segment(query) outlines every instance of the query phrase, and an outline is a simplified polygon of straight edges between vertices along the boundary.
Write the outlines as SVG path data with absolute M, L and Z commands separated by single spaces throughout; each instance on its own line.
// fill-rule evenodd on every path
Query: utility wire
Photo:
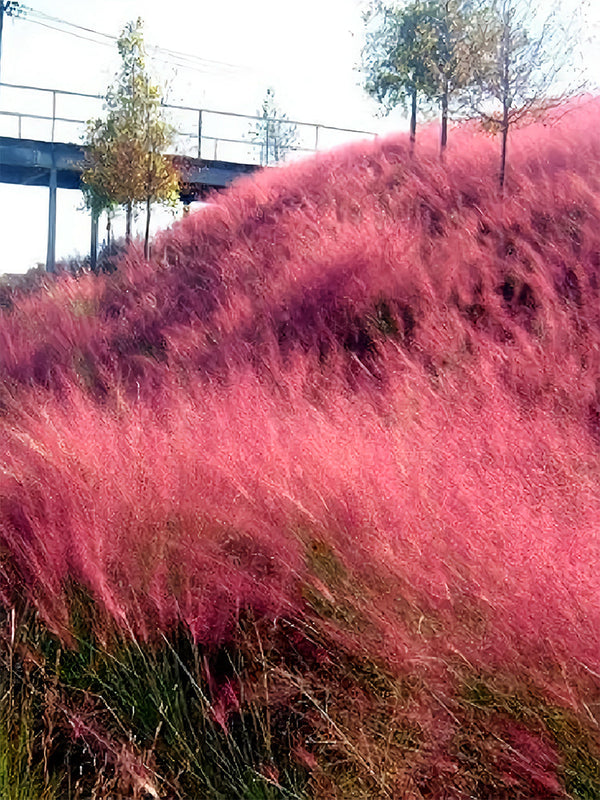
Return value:
M 23 19 L 24 21 L 39 25 L 45 28 L 74 36 L 79 39 L 106 46 L 113 47 L 112 43 L 100 41 L 96 39 L 78 34 L 72 31 L 66 30 L 44 22 L 24 16 Z
M 24 20 L 31 22 L 56 31 L 69 34 L 81 39 L 103 45 L 113 46 L 118 41 L 118 37 L 61 19 L 24 5 L 20 5 L 19 10 Z M 202 58 L 196 55 L 157 46 L 147 45 L 150 57 L 161 62 L 200 72 L 217 69 L 224 69 L 237 71 L 248 68 L 235 64 Z M 75 32 L 81 31 L 101 39 L 91 38 Z M 69 30 L 55 25 L 57 24 L 75 30 Z
M 50 22 L 59 23 L 89 33 L 105 38 L 114 42 L 117 40 L 116 36 L 97 31 L 97 30 L 78 25 L 48 14 L 25 5 L 21 4 L 20 9 L 29 17 L 33 15 L 43 20 Z
M 149 54 L 151 60 L 200 73 L 213 72 L 223 67 L 227 68 L 230 71 L 237 71 L 244 68 L 233 65 L 229 65 L 222 62 L 207 62 L 205 66 L 202 59 L 196 59 L 192 56 L 187 56 L 187 61 L 181 57 L 169 56 L 167 50 L 167 56 L 163 58 L 160 54 L 166 51 L 161 48 L 152 46 L 146 48 L 151 51 Z M 87 36 L 80 33 L 53 25 L 49 23 L 24 15 L 23 20 L 27 22 L 33 23 L 54 31 L 71 35 L 78 39 L 113 48 L 117 40 L 115 37 L 112 41 L 104 41 Z

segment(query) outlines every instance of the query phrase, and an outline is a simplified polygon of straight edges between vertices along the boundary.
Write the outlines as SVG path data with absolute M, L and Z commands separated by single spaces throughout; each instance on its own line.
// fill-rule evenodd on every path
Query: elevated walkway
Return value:
M 84 160 L 84 152 L 82 147 L 75 144 L 32 140 L 0 136 L 0 182 L 16 184 L 49 187 L 51 183 L 51 172 L 56 171 L 56 188 L 71 189 L 81 189 L 81 176 Z M 236 178 L 254 171 L 259 167 L 255 164 L 240 164 L 226 161 L 201 159 L 188 156 L 175 156 L 185 187 L 182 197 L 184 201 L 192 195 L 201 195 L 213 188 L 224 188 Z
M 0 136 L 0 183 L 49 187 L 49 201 L 48 234 L 46 265 L 48 271 L 54 271 L 56 258 L 56 189 L 81 189 L 81 173 L 84 165 L 84 149 L 77 144 L 33 140 Z M 175 156 L 182 179 L 181 199 L 185 204 L 204 196 L 211 190 L 224 188 L 236 178 L 254 172 L 258 167 L 252 164 L 239 164 L 223 161 L 202 159 L 186 156 Z M 97 219 L 92 217 L 91 246 L 91 262 L 95 263 L 97 243 Z
M 185 203 L 203 197 L 211 190 L 223 188 L 240 176 L 248 174 L 271 162 L 275 154 L 290 158 L 355 139 L 375 136 L 370 132 L 292 120 L 271 118 L 170 104 L 163 105 L 175 129 L 173 157 L 182 176 L 181 200 Z M 83 146 L 69 142 L 82 140 L 86 129 L 85 119 L 81 117 L 84 108 L 88 110 L 87 120 L 101 114 L 103 99 L 97 95 L 0 82 L 1 95 L 0 100 L 0 183 L 49 187 L 48 242 L 46 268 L 52 272 L 55 264 L 56 218 L 56 193 L 58 188 L 79 190 L 84 160 Z M 294 144 L 276 148 L 274 136 L 292 132 Z M 92 220 L 91 253 L 94 261 L 97 235 L 97 220 Z

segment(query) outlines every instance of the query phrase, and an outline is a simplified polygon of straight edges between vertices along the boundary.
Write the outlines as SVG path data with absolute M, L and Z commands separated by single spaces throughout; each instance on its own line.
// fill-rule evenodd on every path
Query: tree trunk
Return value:
M 413 88 L 412 92 L 411 103 L 410 135 L 410 152 L 413 153 L 414 152 L 416 137 L 416 127 L 417 123 L 416 119 L 417 111 L 417 89 Z
M 90 269 L 95 273 L 97 269 L 98 241 L 98 225 L 100 213 L 92 209 L 90 252 Z
M 501 165 L 499 178 L 500 194 L 503 195 L 506 175 L 507 147 L 510 121 L 509 116 L 511 107 L 510 88 L 510 69 L 511 65 L 510 48 L 510 40 L 511 32 L 508 20 L 503 31 L 503 64 L 502 87 L 503 114 L 501 131 L 502 135 Z
M 501 194 L 503 193 L 506 175 L 507 149 L 507 145 L 509 130 L 508 108 L 505 103 L 503 111 L 502 136 L 501 163 L 499 179 L 500 190 Z
M 128 201 L 126 207 L 126 242 L 128 246 L 131 241 L 132 215 L 132 205 L 131 201 Z
M 448 132 L 448 107 L 449 99 L 448 95 L 449 91 L 448 80 L 446 77 L 444 81 L 441 103 L 442 110 L 441 127 L 440 155 L 443 160 L 447 144 Z
M 111 218 L 110 211 L 107 211 L 107 221 L 106 225 L 107 237 L 107 246 L 108 252 L 110 252 L 111 240 Z
M 147 260 L 149 257 L 149 239 L 150 227 L 151 205 L 151 199 L 149 195 L 146 200 L 146 226 L 145 230 L 144 251 L 144 256 Z
M 269 163 L 269 120 L 267 120 L 266 123 L 266 151 L 265 164 L 268 165 Z

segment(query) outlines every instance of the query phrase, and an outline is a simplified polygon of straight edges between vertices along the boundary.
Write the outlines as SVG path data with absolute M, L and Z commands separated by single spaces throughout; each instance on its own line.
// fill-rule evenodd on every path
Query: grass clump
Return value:
M 581 800 L 590 800 L 600 795 L 600 740 L 594 718 L 585 712 L 578 714 L 570 708 L 550 703 L 539 690 L 531 687 L 515 685 L 511 688 L 505 686 L 498 688 L 498 679 L 493 677 L 488 680 L 471 683 L 465 691 L 464 699 L 477 710 L 476 720 L 483 722 L 491 719 L 513 721 L 554 748 L 557 754 L 556 773 L 569 796 Z

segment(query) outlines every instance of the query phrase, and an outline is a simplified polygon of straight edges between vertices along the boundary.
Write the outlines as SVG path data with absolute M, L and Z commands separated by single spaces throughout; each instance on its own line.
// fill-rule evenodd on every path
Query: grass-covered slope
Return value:
M 53 281 L 41 289 L 3 297 L 0 323 L 0 590 L 4 618 L 0 778 L 24 796 L 157 796 L 200 798 L 594 798 L 600 795 L 600 168 L 600 103 L 589 100 L 554 120 L 514 133 L 507 193 L 498 195 L 496 142 L 468 129 L 457 130 L 443 166 L 426 140 L 411 158 L 404 137 L 346 148 L 243 181 L 161 237 L 148 264 L 133 249 L 113 275 Z

